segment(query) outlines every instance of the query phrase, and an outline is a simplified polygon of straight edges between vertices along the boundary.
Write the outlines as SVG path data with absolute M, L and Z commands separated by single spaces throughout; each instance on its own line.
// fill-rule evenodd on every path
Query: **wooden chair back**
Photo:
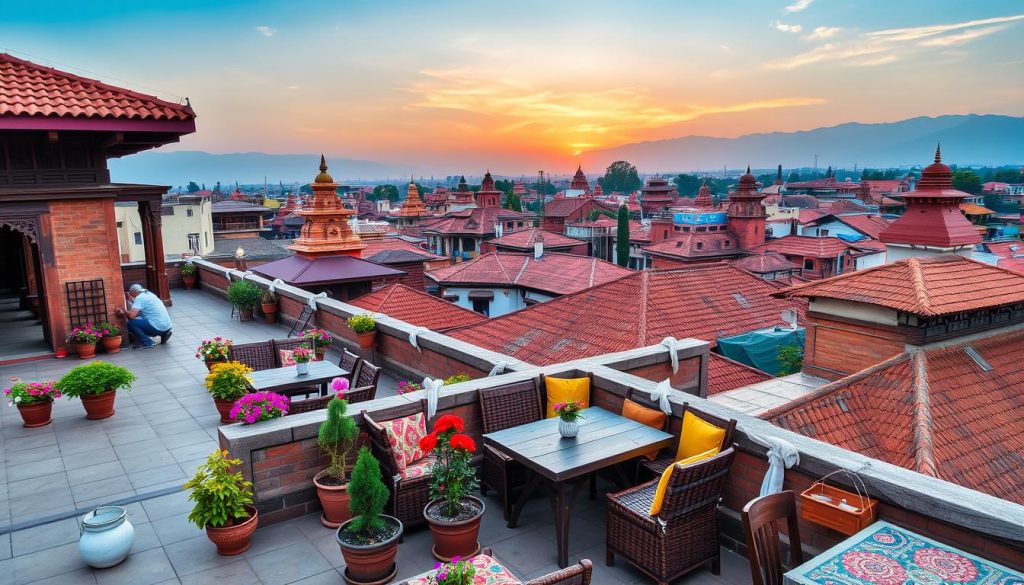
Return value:
M 544 404 L 537 378 L 530 379 L 493 388 L 478 390 L 478 395 L 482 417 L 483 433 L 489 433 L 540 420 L 544 413 Z
M 705 517 L 710 521 L 717 517 L 719 504 L 735 453 L 734 448 L 730 447 L 713 457 L 686 465 L 675 464 L 675 469 L 671 475 L 658 518 L 665 523 L 666 529 L 676 523 L 689 523 Z
M 273 348 L 273 341 L 266 341 L 243 344 L 234 344 L 229 347 L 228 354 L 229 361 L 237 361 L 242 363 L 257 371 L 261 370 L 272 369 L 278 367 L 276 353 Z
M 282 367 L 280 352 L 283 350 L 286 351 L 293 350 L 299 347 L 305 347 L 312 351 L 316 351 L 313 342 L 309 340 L 298 338 L 289 338 L 285 339 L 277 339 L 271 340 L 273 351 L 273 355 L 278 367 Z
M 361 414 L 366 432 L 370 442 L 370 447 L 374 456 L 380 463 L 385 483 L 392 487 L 393 480 L 398 474 L 398 463 L 387 432 L 381 423 L 387 421 L 375 421 L 365 409 Z M 422 400 L 417 403 L 412 403 L 399 407 L 392 412 L 392 420 L 411 415 L 421 411 L 426 415 L 426 402 Z
M 351 352 L 347 349 L 343 349 L 339 363 L 339 367 L 350 373 L 343 377 L 347 378 L 351 382 L 357 379 L 357 370 L 362 361 L 362 358 L 356 354 Z
M 379 380 L 381 372 L 381 368 L 365 360 L 363 360 L 359 369 L 358 375 L 355 379 L 354 385 L 359 388 L 371 386 L 375 388 Z
M 742 512 L 743 525 L 747 543 L 749 562 L 752 574 L 753 585 L 782 585 L 785 568 L 782 559 L 782 545 L 780 537 L 780 525 L 785 523 L 789 540 L 789 561 L 788 568 L 794 568 L 802 564 L 803 560 L 795 495 L 791 490 L 757 498 L 747 503 Z

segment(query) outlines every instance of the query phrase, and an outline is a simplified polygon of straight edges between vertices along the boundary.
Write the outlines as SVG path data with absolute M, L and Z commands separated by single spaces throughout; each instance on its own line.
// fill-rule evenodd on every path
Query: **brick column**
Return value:
M 146 288 L 163 300 L 166 305 L 171 305 L 171 302 L 165 267 L 165 258 L 162 239 L 162 203 L 158 201 L 138 201 L 139 213 L 141 218 L 145 251 L 146 271 Z

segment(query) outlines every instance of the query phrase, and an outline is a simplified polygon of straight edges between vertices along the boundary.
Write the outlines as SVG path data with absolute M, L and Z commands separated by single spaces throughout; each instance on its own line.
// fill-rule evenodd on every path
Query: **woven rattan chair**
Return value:
M 577 563 L 566 568 L 526 581 L 523 585 L 589 585 L 592 574 L 592 562 L 588 559 L 582 559 Z
M 273 341 L 266 341 L 243 344 L 234 344 L 229 347 L 228 354 L 229 361 L 238 361 L 248 366 L 254 370 L 263 370 L 277 368 L 277 356 L 273 346 Z
M 351 403 L 373 400 L 377 391 L 377 387 L 381 373 L 381 368 L 363 359 L 360 363 L 356 378 L 349 391 L 345 393 L 346 400 Z
M 286 351 L 295 349 L 299 347 L 306 347 L 307 349 L 314 350 L 313 343 L 309 340 L 298 338 L 288 338 L 286 339 L 275 339 L 271 341 L 273 347 L 275 360 L 278 368 L 282 366 L 280 359 L 280 351 L 284 350 Z
M 343 349 L 338 366 L 349 373 L 343 377 L 347 379 L 351 383 L 356 379 L 358 374 L 358 369 L 363 360 L 360 356 L 345 349 Z
M 795 495 L 791 490 L 779 493 L 760 497 L 747 503 L 742 512 L 753 585 L 781 585 L 786 568 L 782 561 L 782 549 L 780 535 L 780 525 L 785 523 L 789 541 L 789 569 L 802 565 L 803 561 Z
M 543 416 L 544 406 L 537 378 L 478 391 L 484 433 L 494 432 L 540 420 Z M 513 501 L 513 493 L 526 485 L 529 475 L 526 469 L 507 455 L 491 446 L 485 445 L 483 450 L 481 494 L 486 495 L 487 488 L 496 491 L 502 500 L 505 520 L 509 520 Z
M 380 464 L 383 477 L 390 491 L 388 506 L 388 514 L 395 516 L 407 527 L 424 523 L 423 510 L 429 500 L 429 487 L 431 476 L 425 473 L 416 477 L 404 478 L 399 474 L 394 451 L 391 446 L 386 430 L 364 410 L 362 416 L 370 442 L 371 451 Z M 394 419 L 426 411 L 425 400 L 399 409 L 394 414 Z
M 732 444 L 737 421 L 734 419 L 727 420 L 690 408 L 688 404 L 683 404 L 683 413 L 680 413 L 680 419 L 688 411 L 699 418 L 707 422 L 725 430 L 725 434 L 722 442 L 723 447 Z M 677 451 L 678 444 L 671 448 L 671 452 L 664 454 L 653 461 L 643 460 L 640 464 L 642 469 L 646 470 L 655 477 L 660 477 L 666 468 L 675 461 L 674 455 Z
M 326 408 L 331 399 L 335 396 L 329 395 L 327 396 L 320 396 L 299 400 L 293 400 L 290 402 L 288 415 L 292 415 Z
M 661 585 L 665 585 L 708 562 L 714 575 L 720 574 L 720 553 L 718 537 L 718 507 L 735 451 L 729 448 L 714 457 L 687 465 L 677 465 L 670 478 L 661 509 L 655 517 L 649 514 L 657 486 L 656 480 L 607 496 L 606 561 L 609 566 L 613 564 L 615 554 L 620 555 Z

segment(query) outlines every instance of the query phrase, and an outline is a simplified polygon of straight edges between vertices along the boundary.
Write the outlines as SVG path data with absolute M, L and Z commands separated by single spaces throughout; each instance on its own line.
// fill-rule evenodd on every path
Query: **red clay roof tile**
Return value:
M 485 316 L 415 289 L 395 283 L 349 302 L 353 305 L 374 312 L 384 314 L 411 324 L 437 331 L 474 324 L 486 320 Z
M 469 261 L 429 272 L 425 275 L 444 286 L 474 285 L 519 286 L 560 295 L 572 293 L 628 275 L 631 271 L 600 259 L 572 254 L 546 252 L 540 260 L 535 260 L 532 254 L 497 252 L 481 255 Z

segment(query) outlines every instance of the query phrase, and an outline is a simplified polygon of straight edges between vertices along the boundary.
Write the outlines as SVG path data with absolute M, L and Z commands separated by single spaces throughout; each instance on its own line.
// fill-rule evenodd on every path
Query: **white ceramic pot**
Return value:
M 579 429 L 579 425 L 578 421 L 568 421 L 559 419 L 559 432 L 563 437 L 570 438 L 577 436 Z
M 309 371 L 310 365 L 308 361 L 303 363 L 296 363 L 296 370 L 298 376 L 307 375 Z
M 81 521 L 81 532 L 79 544 L 80 555 L 85 562 L 95 568 L 107 568 L 119 564 L 129 555 L 134 539 L 134 527 L 127 518 L 127 510 L 119 506 L 102 506 L 84 516 Z

